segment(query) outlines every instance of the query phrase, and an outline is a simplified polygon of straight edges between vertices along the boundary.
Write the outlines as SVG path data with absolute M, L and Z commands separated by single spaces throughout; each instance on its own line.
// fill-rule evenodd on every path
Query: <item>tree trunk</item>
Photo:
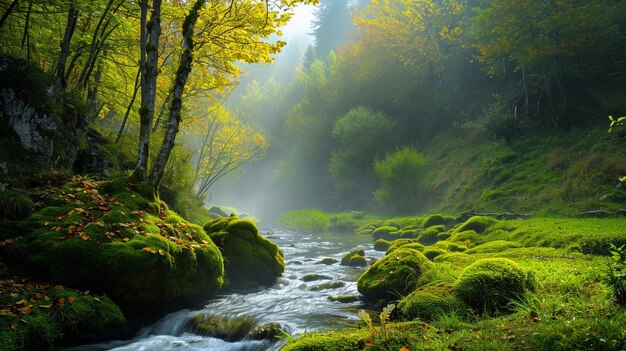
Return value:
M 88 94 L 88 115 L 87 117 L 89 122 L 93 122 L 96 118 L 99 111 L 98 104 L 98 93 L 99 87 L 101 80 L 102 66 L 102 62 L 100 61 L 97 69 L 94 75 L 94 80 L 93 84 L 89 90 L 87 96 Z
M 194 29 L 198 18 L 199 12 L 205 4 L 207 0 L 196 0 L 188 15 L 185 18 L 183 25 L 183 49 L 172 92 L 172 100 L 167 128 L 159 155 L 155 163 L 152 174 L 152 182 L 155 192 L 157 191 L 170 155 L 182 119 L 181 114 L 183 94 L 187 80 L 192 68 L 194 43 L 193 40 Z
M 130 112 L 131 111 L 133 106 L 136 99 L 137 94 L 140 87 L 141 68 L 137 71 L 133 93 L 121 125 L 114 143 L 118 144 L 121 138 L 125 128 Z
M 135 169 L 134 176 L 140 180 L 146 180 L 149 154 L 149 149 L 150 129 L 152 125 L 156 95 L 156 80 L 158 73 L 158 46 L 160 34 L 160 22 L 161 0 L 153 0 L 153 6 L 150 21 L 146 24 L 147 10 L 147 0 L 141 1 L 142 11 L 142 23 L 146 23 L 142 28 L 141 34 L 142 38 L 141 48 L 142 64 L 141 91 L 141 107 L 139 111 L 140 117 L 140 135 L 138 151 L 138 161 Z
M 9 6 L 6 11 L 0 19 L 0 29 L 4 23 L 9 16 L 16 5 L 18 4 L 19 0 L 14 0 Z
M 159 113 L 156 119 L 152 128 L 152 133 L 156 132 L 166 111 L 167 111 L 167 104 L 170 102 L 172 94 L 172 90 L 170 90 L 167 95 L 162 104 L 160 110 L 159 108 Z
M 96 50 L 99 44 L 98 41 L 98 37 L 104 20 L 108 14 L 112 5 L 115 0 L 109 0 L 101 16 L 100 17 L 92 36 L 89 56 L 81 73 L 77 85 L 76 89 L 82 90 L 86 88 L 87 84 L 89 68 L 95 63 L 97 54 Z
M 30 61 L 30 45 L 29 36 L 30 16 L 32 11 L 33 1 L 29 0 L 28 10 L 27 10 L 24 28 L 21 44 L 21 50 L 23 50 L 25 45 L 27 46 L 27 50 L 28 54 L 27 56 L 29 63 Z
M 64 37 L 60 44 L 61 50 L 57 71 L 57 80 L 61 86 L 65 88 L 67 84 L 65 72 L 67 59 L 68 59 L 71 40 L 76 27 L 79 12 L 75 8 L 73 3 L 72 3 L 68 12 L 68 16 L 65 31 Z

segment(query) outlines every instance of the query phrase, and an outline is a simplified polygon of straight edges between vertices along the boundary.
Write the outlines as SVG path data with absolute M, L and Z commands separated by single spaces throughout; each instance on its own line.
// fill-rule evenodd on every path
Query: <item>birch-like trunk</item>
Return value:
M 142 13 L 142 21 L 146 25 L 142 25 L 141 40 L 141 64 L 142 68 L 141 83 L 141 106 L 139 111 L 140 117 L 140 136 L 138 150 L 138 161 L 135 169 L 134 176 L 142 181 L 147 179 L 147 173 L 149 154 L 149 147 L 150 131 L 154 115 L 154 109 L 156 97 L 156 81 L 158 74 L 158 46 L 161 28 L 160 24 L 161 0 L 153 0 L 151 17 L 149 22 L 146 21 L 147 13 L 147 0 L 141 1 Z
M 154 166 L 152 174 L 152 181 L 155 192 L 158 188 L 161 180 L 171 152 L 174 146 L 175 139 L 178 132 L 180 123 L 182 119 L 181 114 L 183 94 L 187 80 L 192 68 L 194 40 L 193 42 L 194 29 L 198 18 L 199 12 L 205 4 L 207 0 L 196 0 L 188 15 L 185 18 L 183 25 L 183 50 L 176 75 L 172 92 L 172 98 L 169 117 L 166 131 L 160 152 Z

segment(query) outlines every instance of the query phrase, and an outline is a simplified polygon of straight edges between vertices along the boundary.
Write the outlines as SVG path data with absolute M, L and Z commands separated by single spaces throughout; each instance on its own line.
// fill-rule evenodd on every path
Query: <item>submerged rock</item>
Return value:
M 232 316 L 223 316 L 204 313 L 200 313 L 187 321 L 183 329 L 187 332 L 198 335 L 216 338 L 230 342 L 235 342 L 243 340 L 273 340 L 283 333 L 283 327 L 278 323 L 268 323 L 261 326 L 254 317 L 246 315 Z
M 340 262 L 339 261 L 333 258 L 323 258 L 323 259 L 315 263 L 315 264 L 319 264 L 330 265 Z
M 367 266 L 367 262 L 364 256 L 365 252 L 363 248 L 358 248 L 353 250 L 344 256 L 341 261 L 341 265 L 345 266 L 354 267 L 362 267 Z

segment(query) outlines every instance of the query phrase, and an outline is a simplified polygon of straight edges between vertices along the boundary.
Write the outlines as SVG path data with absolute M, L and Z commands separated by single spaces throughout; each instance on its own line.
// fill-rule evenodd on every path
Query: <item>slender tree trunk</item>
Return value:
M 193 38 L 194 30 L 200 11 L 205 4 L 207 0 L 196 0 L 189 13 L 185 18 L 183 25 L 183 49 L 172 92 L 172 99 L 169 118 L 166 131 L 160 152 L 153 169 L 152 176 L 152 182 L 155 192 L 157 191 L 170 155 L 171 151 L 174 146 L 175 139 L 178 132 L 180 123 L 182 119 L 181 114 L 183 93 L 187 80 L 192 68 L 194 43 Z
M 16 5 L 18 4 L 19 0 L 14 0 L 9 6 L 6 11 L 0 19 L 0 29 L 4 23 L 9 16 Z
M 530 113 L 529 96 L 527 85 L 526 78 L 525 66 L 523 64 L 522 69 L 522 80 L 525 97 L 525 101 L 526 115 L 528 117 L 530 117 Z
M 134 176 L 141 180 L 146 180 L 148 164 L 150 131 L 154 115 L 154 110 L 156 94 L 156 80 L 158 73 L 158 46 L 160 34 L 160 22 L 161 0 L 153 0 L 153 6 L 150 21 L 145 26 L 145 32 L 142 27 L 142 64 L 141 91 L 141 107 L 139 111 L 140 117 L 140 135 L 138 151 L 138 161 L 135 169 Z M 147 0 L 141 2 L 142 10 L 142 22 L 145 22 L 147 7 Z
M 65 73 L 67 60 L 69 55 L 69 50 L 72 37 L 76 27 L 79 12 L 75 8 L 73 3 L 72 3 L 68 12 L 68 15 L 65 32 L 63 40 L 61 42 L 61 51 L 57 68 L 57 80 L 61 86 L 65 88 L 67 85 L 66 77 Z
M 170 102 L 172 94 L 172 90 L 170 90 L 167 95 L 162 104 L 160 110 L 159 108 L 159 113 L 156 119 L 152 128 L 152 133 L 156 132 L 160 124 L 163 117 L 167 111 L 167 104 Z
M 102 66 L 102 62 L 100 61 L 97 69 L 94 75 L 94 80 L 93 84 L 91 88 L 88 92 L 88 119 L 90 122 L 95 120 L 99 111 L 98 104 L 98 93 L 99 87 L 101 80 Z
M 29 0 L 28 11 L 27 9 L 26 17 L 23 34 L 21 44 L 21 50 L 23 50 L 25 45 L 27 46 L 27 50 L 28 54 L 27 56 L 29 63 L 30 61 L 30 45 L 29 36 L 30 16 L 32 11 L 33 1 Z
M 125 128 L 130 112 L 131 111 L 133 106 L 136 99 L 137 94 L 139 90 L 140 86 L 141 68 L 140 68 L 137 73 L 134 87 L 133 94 L 130 101 L 126 111 L 121 125 L 114 143 L 118 144 L 121 138 Z
M 82 90 L 86 88 L 87 84 L 89 68 L 96 60 L 96 50 L 98 46 L 98 37 L 103 23 L 110 10 L 114 0 L 109 0 L 101 16 L 100 17 L 92 36 L 92 39 L 90 47 L 90 52 L 88 58 L 82 71 L 81 72 L 77 85 L 77 89 Z

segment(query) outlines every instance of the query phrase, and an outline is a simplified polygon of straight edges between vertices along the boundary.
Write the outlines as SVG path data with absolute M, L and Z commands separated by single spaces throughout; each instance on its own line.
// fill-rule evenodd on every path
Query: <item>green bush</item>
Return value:
M 382 299 L 390 301 L 406 295 L 414 290 L 419 283 L 418 279 L 426 271 L 434 266 L 421 252 L 413 249 L 399 248 L 376 262 L 362 275 L 359 278 L 357 284 L 358 291 L 367 299 L 371 301 L 377 301 Z
M 381 188 L 375 192 L 375 200 L 384 208 L 395 214 L 405 214 L 413 212 L 422 207 L 424 198 L 426 194 L 426 190 L 422 182 L 425 176 L 427 164 L 423 156 L 422 156 L 412 149 L 407 147 L 386 155 L 384 159 L 375 161 L 374 169 L 382 184 Z
M 508 259 L 500 258 L 488 258 L 479 260 L 467 267 L 457 281 L 455 288 L 458 297 L 475 310 L 482 313 L 492 313 L 507 310 L 511 301 L 522 299 L 529 287 L 527 286 L 528 278 L 526 271 L 516 263 Z

